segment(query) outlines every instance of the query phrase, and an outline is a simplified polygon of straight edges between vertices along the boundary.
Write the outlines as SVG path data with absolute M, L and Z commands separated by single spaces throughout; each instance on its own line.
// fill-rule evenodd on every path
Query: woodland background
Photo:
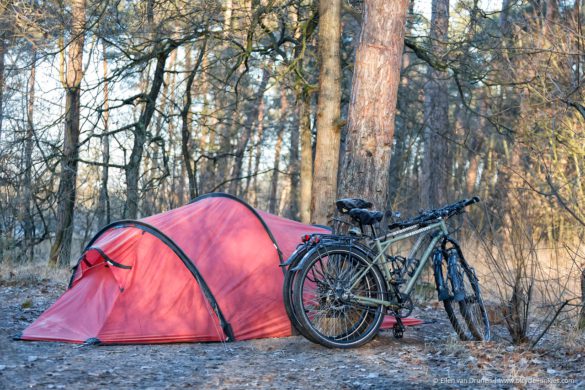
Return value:
M 364 0 L 200 0 L 0 0 L 0 262 L 11 264 L 38 262 L 68 266 L 99 227 L 120 218 L 134 219 L 175 208 L 204 193 L 221 190 L 241 197 L 258 208 L 308 223 L 329 223 L 335 197 L 358 196 L 373 200 L 377 207 L 398 210 L 407 215 L 476 194 L 484 201 L 465 218 L 471 248 L 489 278 L 485 283 L 514 341 L 534 340 L 553 319 L 573 325 L 582 308 L 580 279 L 585 258 L 582 242 L 585 224 L 585 133 L 583 0 Z

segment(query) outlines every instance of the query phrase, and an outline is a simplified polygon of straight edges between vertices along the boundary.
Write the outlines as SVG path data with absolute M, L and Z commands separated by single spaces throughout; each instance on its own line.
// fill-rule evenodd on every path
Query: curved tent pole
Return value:
M 82 252 L 82 255 L 73 269 L 73 271 L 68 288 L 71 288 L 77 270 L 85 252 L 89 250 L 98 238 L 108 231 L 114 228 L 133 227 L 149 233 L 160 240 L 176 254 L 197 281 L 204 295 L 207 299 L 218 318 L 221 326 L 227 338 L 227 342 L 235 340 L 232 327 L 225 318 L 215 298 L 210 289 L 194 264 L 181 248 L 170 238 L 157 228 L 144 222 L 136 220 L 121 220 L 111 223 L 103 228 L 91 239 Z
M 214 192 L 201 195 L 191 200 L 188 204 L 192 204 L 204 199 L 209 198 L 227 198 L 238 202 L 248 208 L 261 223 L 272 242 L 278 254 L 280 264 L 284 263 L 283 254 L 276 240 L 268 226 L 264 220 L 257 211 L 256 209 L 242 199 L 236 196 L 227 193 L 219 192 Z

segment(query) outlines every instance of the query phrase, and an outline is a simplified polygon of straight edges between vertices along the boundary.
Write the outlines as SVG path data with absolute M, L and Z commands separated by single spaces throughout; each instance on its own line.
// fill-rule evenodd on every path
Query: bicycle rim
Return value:
M 300 321 L 308 332 L 320 343 L 326 346 L 346 348 L 358 346 L 370 340 L 378 330 L 384 315 L 382 306 L 372 307 L 359 304 L 347 297 L 348 293 L 364 297 L 383 299 L 385 292 L 383 280 L 381 274 L 374 266 L 361 278 L 356 286 L 349 292 L 351 281 L 367 268 L 368 262 L 364 257 L 345 249 L 336 248 L 322 253 L 315 254 L 307 263 L 296 277 L 294 291 L 295 306 Z

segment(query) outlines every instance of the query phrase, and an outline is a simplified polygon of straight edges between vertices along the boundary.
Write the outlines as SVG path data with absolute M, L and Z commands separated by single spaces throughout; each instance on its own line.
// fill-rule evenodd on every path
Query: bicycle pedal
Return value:
M 394 337 L 398 339 L 403 338 L 404 332 L 404 327 L 397 324 L 396 323 L 393 327 L 393 333 Z

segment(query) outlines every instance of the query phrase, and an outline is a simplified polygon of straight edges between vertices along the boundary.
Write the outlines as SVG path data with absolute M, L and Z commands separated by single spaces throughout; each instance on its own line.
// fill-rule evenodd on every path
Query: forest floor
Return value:
M 496 326 L 494 341 L 487 343 L 464 343 L 456 340 L 444 313 L 437 307 L 430 306 L 416 311 L 414 316 L 432 323 L 406 329 L 404 339 L 395 339 L 391 332 L 383 331 L 370 343 L 360 348 L 349 350 L 331 350 L 311 343 L 300 336 L 285 338 L 223 343 L 105 346 L 83 346 L 61 343 L 13 341 L 12 337 L 20 332 L 35 319 L 65 290 L 65 281 L 41 277 L 24 279 L 14 275 L 0 274 L 0 389 L 25 388 L 71 389 L 82 388 L 211 388 L 356 389 L 371 388 L 585 388 L 585 339 L 576 335 L 570 337 L 554 330 L 546 336 L 536 349 L 512 345 L 505 339 L 505 328 Z

